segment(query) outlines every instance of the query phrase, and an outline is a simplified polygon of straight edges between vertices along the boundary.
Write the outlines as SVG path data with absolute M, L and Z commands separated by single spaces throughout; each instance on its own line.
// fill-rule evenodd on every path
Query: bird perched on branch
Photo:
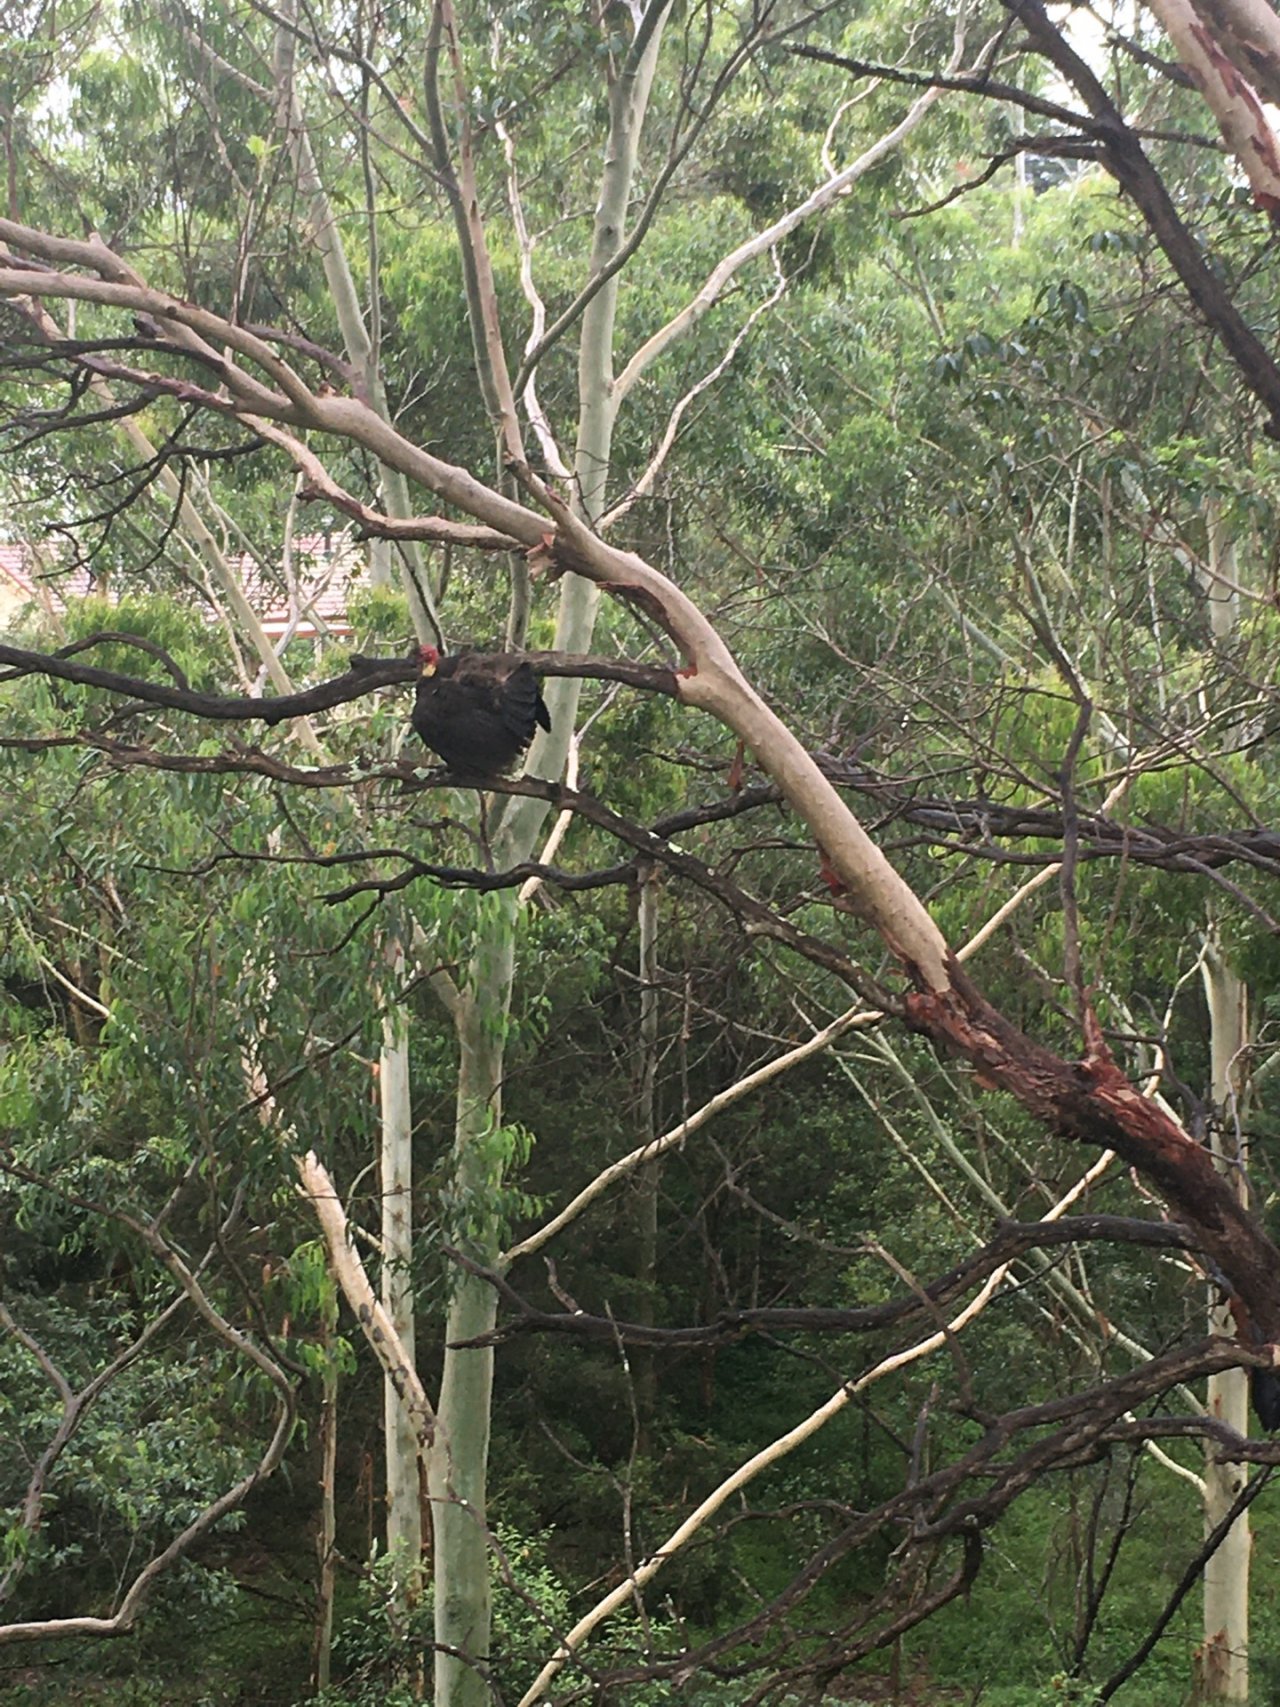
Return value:
M 506 772 L 527 750 L 537 725 L 548 731 L 552 727 L 537 675 L 530 663 L 506 655 L 463 652 L 443 656 L 434 645 L 420 647 L 420 672 L 411 724 L 423 742 L 442 759 L 449 770 L 466 775 L 491 776 Z

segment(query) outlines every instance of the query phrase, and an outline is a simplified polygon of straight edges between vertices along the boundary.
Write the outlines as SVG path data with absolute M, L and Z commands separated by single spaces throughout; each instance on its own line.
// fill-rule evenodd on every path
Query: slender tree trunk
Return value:
M 337 1450 L 339 1373 L 331 1363 L 324 1370 L 319 1421 L 321 1511 L 317 1537 L 318 1572 L 313 1650 L 312 1679 L 317 1693 L 328 1689 L 331 1677 L 331 1658 L 336 1570 L 336 1517 L 335 1484 Z
M 639 861 L 637 871 L 639 941 L 640 1013 L 638 1033 L 637 1116 L 636 1138 L 643 1144 L 657 1137 L 656 1092 L 659 1036 L 658 973 L 658 871 L 652 861 Z M 656 1157 L 637 1171 L 635 1194 L 637 1250 L 636 1255 L 636 1320 L 651 1326 L 655 1319 L 658 1212 L 661 1160 Z M 639 1427 L 638 1449 L 643 1455 L 650 1451 L 652 1426 L 656 1405 L 656 1367 L 653 1348 L 637 1348 L 633 1355 L 636 1404 Z
M 1212 1124 L 1209 1139 L 1218 1169 L 1233 1180 L 1241 1203 L 1247 1207 L 1248 1192 L 1238 1110 L 1244 1089 L 1248 1022 L 1248 991 L 1227 961 L 1212 919 L 1206 935 L 1202 974 L 1210 1023 Z M 1203 1640 L 1197 1662 L 1197 1693 L 1205 1702 L 1246 1702 L 1249 1694 L 1248 1633 L 1252 1535 L 1247 1511 L 1238 1518 L 1204 1571 Z M 1211 498 L 1207 504 L 1208 566 L 1201 578 L 1215 648 L 1231 641 L 1240 615 L 1235 547 L 1223 524 L 1220 504 Z M 1249 1374 L 1242 1368 L 1209 1377 L 1205 1402 L 1209 1411 L 1246 1435 L 1249 1427 Z M 1245 1466 L 1215 1463 L 1211 1449 L 1206 1454 L 1204 1516 L 1206 1534 L 1221 1521 L 1245 1482 Z M 1210 1329 L 1230 1337 L 1238 1331 L 1229 1305 L 1224 1301 L 1210 1303 Z
M 493 1365 L 492 1349 L 446 1350 L 438 1414 L 443 1449 L 431 1454 L 428 1485 L 432 1511 L 435 1584 L 435 1707 L 488 1707 L 492 1697 L 487 1678 L 491 1620 L 486 1489 Z M 514 967 L 516 898 L 510 891 L 492 899 L 493 914 L 472 958 L 470 983 L 462 992 L 457 1022 L 460 1054 L 454 1161 L 455 1194 L 467 1222 L 454 1233 L 461 1247 L 483 1264 L 493 1263 L 499 1248 L 499 1226 L 491 1208 L 503 1173 L 501 1085 L 505 1034 Z M 496 1305 L 492 1286 L 472 1275 L 457 1273 L 446 1320 L 445 1347 L 488 1331 L 494 1325 Z
M 371 335 L 334 211 L 318 169 L 295 84 L 296 38 L 290 26 L 296 11 L 296 0 L 283 0 L 274 46 L 277 122 L 287 135 L 298 186 L 308 202 L 310 235 L 320 256 L 347 357 L 359 375 L 362 394 L 371 408 L 390 425 L 391 413 L 381 371 L 379 341 L 377 254 L 371 208 L 369 221 L 371 241 L 369 294 Z M 374 551 L 371 557 L 371 578 L 373 585 L 388 585 L 392 556 L 398 561 L 416 635 L 423 642 L 443 638 L 420 542 L 403 540 Z M 380 462 L 378 472 L 383 505 L 389 515 L 403 520 L 416 514 L 407 479 L 401 472 Z
M 380 1186 L 381 1190 L 382 1302 L 412 1363 L 415 1356 L 415 1316 L 412 1279 L 412 1129 L 407 1028 L 402 1014 L 393 1010 L 384 1018 L 379 1070 L 381 1122 Z M 386 1476 L 386 1545 L 392 1563 L 396 1614 L 403 1623 L 420 1590 L 422 1542 L 418 1440 L 400 1394 L 388 1378 L 383 1387 Z M 398 947 L 388 950 L 389 983 L 395 986 L 403 972 L 403 953 Z
M 380 367 L 377 259 L 370 208 L 370 319 L 367 323 L 336 216 L 316 162 L 296 85 L 295 0 L 284 0 L 273 49 L 278 123 L 286 134 L 300 191 L 308 200 L 311 237 L 319 254 L 348 359 L 359 374 L 363 397 L 384 421 L 392 420 Z M 407 1033 L 400 1014 L 384 1020 L 380 1066 L 382 1230 L 383 1255 L 382 1300 L 412 1362 L 415 1346 L 414 1306 L 411 1279 L 413 1229 L 412 1208 L 411 1103 Z M 422 1518 L 417 1439 L 400 1397 L 389 1380 L 384 1383 L 384 1442 L 386 1473 L 386 1545 L 393 1564 L 396 1614 L 403 1622 L 421 1589 Z M 397 552 L 415 631 L 421 640 L 442 638 L 420 543 L 399 541 Z M 379 463 L 379 480 L 384 507 L 390 515 L 403 518 L 415 513 L 403 473 Z M 390 584 L 393 549 L 389 541 L 375 540 L 370 550 L 371 583 Z M 390 984 L 401 982 L 404 960 L 402 948 L 389 952 Z
M 1249 1697 L 1248 1649 L 1249 1575 L 1252 1540 L 1248 1513 L 1241 1513 L 1208 1564 L 1204 1576 L 1204 1638 L 1197 1662 L 1197 1695 L 1204 1702 L 1246 1702 Z M 1248 1201 L 1243 1157 L 1238 1139 L 1237 1107 L 1243 1084 L 1243 1064 L 1247 1038 L 1247 996 L 1245 986 L 1224 959 L 1214 934 L 1206 942 L 1202 972 L 1211 1025 L 1213 1124 L 1210 1143 L 1220 1169 L 1234 1179 L 1242 1202 Z M 1243 1434 L 1249 1433 L 1249 1383 L 1246 1369 L 1234 1369 L 1208 1377 L 1207 1410 Z M 1220 1522 L 1245 1483 L 1246 1467 L 1236 1463 L 1217 1463 L 1212 1448 L 1206 1454 L 1204 1516 L 1206 1534 Z M 1237 1331 L 1228 1303 L 1216 1301 L 1210 1308 L 1210 1329 L 1229 1337 Z

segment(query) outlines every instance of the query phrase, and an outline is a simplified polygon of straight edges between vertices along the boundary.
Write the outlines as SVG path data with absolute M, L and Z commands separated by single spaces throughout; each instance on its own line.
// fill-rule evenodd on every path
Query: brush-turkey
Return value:
M 506 655 L 462 652 L 442 656 L 435 646 L 420 648 L 421 671 L 412 718 L 413 727 L 425 745 L 435 751 L 451 771 L 467 775 L 489 776 L 503 773 L 525 753 L 538 726 L 550 731 L 550 715 L 542 696 L 539 677 L 529 663 Z

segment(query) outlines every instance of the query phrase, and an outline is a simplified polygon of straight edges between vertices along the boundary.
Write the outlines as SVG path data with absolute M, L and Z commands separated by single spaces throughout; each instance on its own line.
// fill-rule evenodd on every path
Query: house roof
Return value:
M 227 563 L 270 639 L 314 638 L 321 634 L 345 637 L 352 633 L 347 607 L 350 593 L 365 577 L 365 553 L 347 534 L 300 536 L 293 541 L 294 598 L 290 594 L 283 570 L 269 575 L 247 551 L 230 558 Z M 0 619 L 33 600 L 54 615 L 62 612 L 73 600 L 104 592 L 109 599 L 119 598 L 121 583 L 112 578 L 103 582 L 86 563 L 58 569 L 57 550 L 37 550 L 25 542 L 0 542 Z M 205 587 L 208 620 L 215 621 L 227 600 L 210 576 Z

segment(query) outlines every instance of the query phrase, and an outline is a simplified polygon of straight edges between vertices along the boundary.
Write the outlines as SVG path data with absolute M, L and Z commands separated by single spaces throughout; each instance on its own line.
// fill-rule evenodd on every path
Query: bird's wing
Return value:
M 518 664 L 508 673 L 498 686 L 496 701 L 504 727 L 514 736 L 526 742 L 532 737 L 535 724 L 541 723 L 544 728 L 550 727 L 545 705 L 542 700 L 537 676 L 530 664 L 526 661 Z

